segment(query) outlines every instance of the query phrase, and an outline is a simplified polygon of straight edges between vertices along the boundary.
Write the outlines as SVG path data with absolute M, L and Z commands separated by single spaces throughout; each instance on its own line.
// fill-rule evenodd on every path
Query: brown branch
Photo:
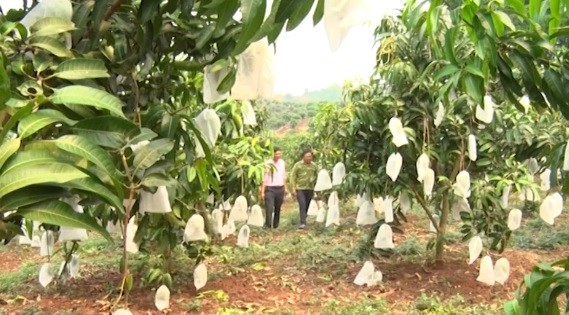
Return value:
M 436 230 L 438 235 L 440 233 L 439 226 L 435 220 L 429 209 L 429 208 L 424 199 L 414 188 L 413 190 L 412 190 L 415 195 L 416 198 L 423 209 L 426 213 Z
M 123 4 L 124 0 L 116 0 L 109 8 L 105 14 L 104 19 L 105 21 L 109 19 L 116 10 Z

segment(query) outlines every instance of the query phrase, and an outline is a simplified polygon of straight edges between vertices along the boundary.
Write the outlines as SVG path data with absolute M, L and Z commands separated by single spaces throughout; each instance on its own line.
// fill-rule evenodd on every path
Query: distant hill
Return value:
M 299 102 L 303 103 L 310 102 L 338 102 L 341 100 L 342 92 L 342 87 L 338 85 L 339 86 L 331 86 L 327 88 L 314 91 L 307 91 L 301 96 L 295 96 L 288 94 L 281 97 L 277 97 L 277 99 L 284 101 Z

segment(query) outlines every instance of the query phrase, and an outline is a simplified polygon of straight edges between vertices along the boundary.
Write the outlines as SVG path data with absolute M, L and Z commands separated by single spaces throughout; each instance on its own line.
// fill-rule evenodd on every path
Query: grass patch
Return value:
M 443 300 L 437 297 L 422 294 L 413 304 L 410 309 L 407 310 L 407 313 L 412 315 L 417 314 L 440 315 L 465 314 L 476 315 L 484 315 L 503 314 L 503 311 L 500 306 L 493 306 L 482 304 L 472 304 L 465 301 L 463 297 L 458 294 L 447 299 Z
M 33 261 L 30 261 L 23 263 L 18 271 L 10 272 L 4 272 L 0 274 L 0 293 L 4 293 L 13 294 L 26 288 L 27 286 L 27 282 L 30 281 L 39 276 L 39 272 L 40 266 L 39 262 Z
M 336 300 L 329 300 L 324 306 L 320 314 L 331 315 L 345 315 L 368 314 L 389 314 L 389 309 L 386 301 L 382 299 L 373 299 L 365 298 L 356 302 L 357 303 L 344 304 Z
M 527 219 L 523 224 L 521 228 L 513 232 L 511 237 L 510 244 L 515 247 L 526 249 L 554 249 L 562 246 L 569 245 L 569 220 L 557 218 L 555 226 L 551 226 L 538 217 Z

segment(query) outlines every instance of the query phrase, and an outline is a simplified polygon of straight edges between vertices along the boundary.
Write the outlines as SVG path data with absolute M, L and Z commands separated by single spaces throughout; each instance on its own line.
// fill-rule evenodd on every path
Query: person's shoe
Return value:
M 306 225 L 305 224 L 301 224 L 298 229 L 301 229 L 302 230 L 306 228 Z

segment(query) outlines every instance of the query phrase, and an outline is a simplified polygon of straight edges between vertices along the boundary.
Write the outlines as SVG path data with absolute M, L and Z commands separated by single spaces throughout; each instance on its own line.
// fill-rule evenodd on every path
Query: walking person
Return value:
M 280 147 L 274 147 L 273 159 L 267 160 L 265 174 L 260 188 L 261 194 L 261 199 L 264 200 L 265 206 L 265 228 L 278 228 L 279 225 L 281 208 L 284 198 L 288 191 L 286 184 L 286 169 L 285 162 L 282 158 L 282 151 Z
M 308 149 L 304 149 L 302 153 L 301 160 L 295 163 L 291 172 L 291 176 L 292 194 L 296 196 L 299 208 L 300 222 L 299 229 L 305 229 L 306 227 L 307 211 L 314 194 L 314 189 L 317 179 L 319 168 L 312 162 L 313 158 L 312 150 Z

